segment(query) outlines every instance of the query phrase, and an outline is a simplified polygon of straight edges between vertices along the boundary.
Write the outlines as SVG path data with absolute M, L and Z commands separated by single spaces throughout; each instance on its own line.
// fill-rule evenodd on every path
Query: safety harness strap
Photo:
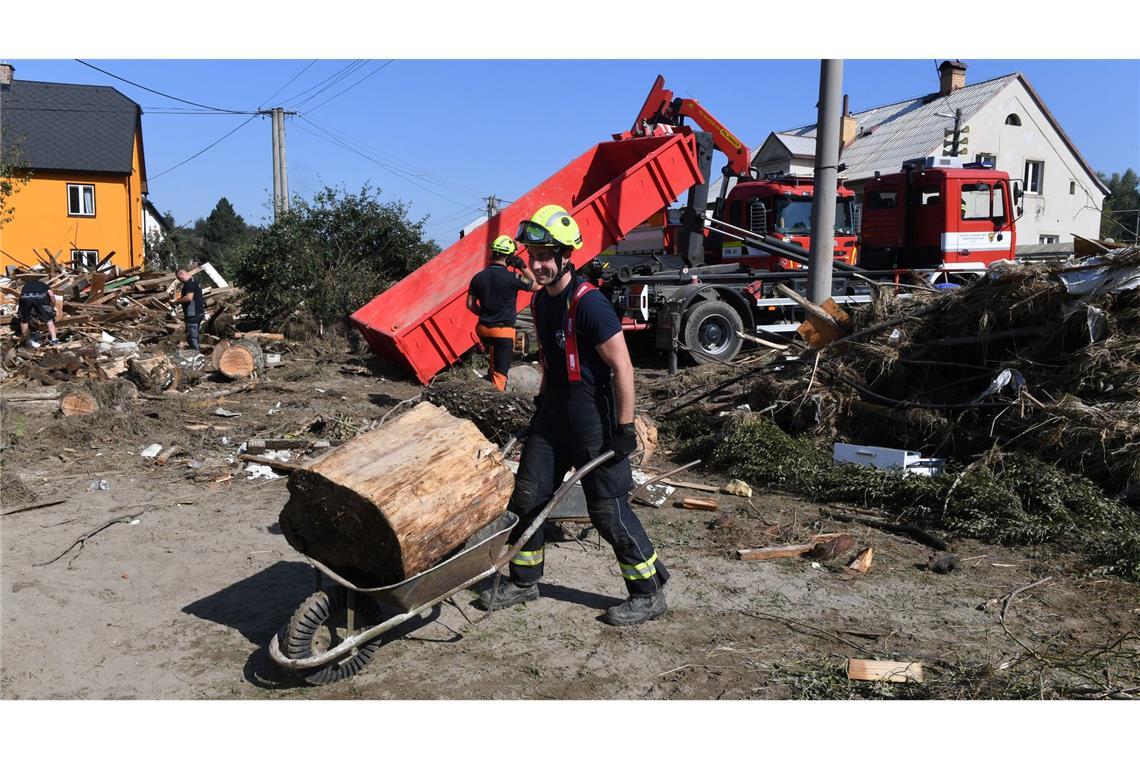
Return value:
M 567 311 L 566 322 L 564 330 L 565 340 L 565 351 L 568 381 L 572 383 L 581 381 L 581 371 L 575 326 L 576 311 L 580 299 L 589 291 L 596 288 L 588 282 L 582 282 L 575 290 L 571 298 Z

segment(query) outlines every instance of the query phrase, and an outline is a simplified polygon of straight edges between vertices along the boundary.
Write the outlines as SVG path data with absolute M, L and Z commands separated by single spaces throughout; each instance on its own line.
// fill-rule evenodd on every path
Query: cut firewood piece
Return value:
M 653 419 L 644 414 L 637 414 L 634 421 L 635 431 L 638 444 L 643 451 L 639 460 L 639 464 L 646 465 L 656 453 L 658 445 L 658 429 Z
M 294 472 L 287 483 L 291 495 L 280 516 L 281 530 L 292 547 L 358 583 L 375 586 L 396 583 L 435 565 L 480 529 L 503 514 L 515 483 L 511 471 L 504 465 L 497 446 L 486 439 L 470 421 L 460 419 L 425 401 L 382 426 L 357 436 Z
M 89 415 L 99 410 L 99 402 L 92 393 L 79 389 L 72 389 L 63 393 L 60 399 L 59 406 L 60 412 L 67 417 Z
M 171 445 L 162 450 L 160 454 L 155 459 L 156 463 L 161 466 L 166 464 L 167 462 L 173 455 L 182 451 L 180 447 L 176 445 Z
M 220 351 L 215 351 L 217 371 L 231 380 L 248 378 L 255 372 L 264 368 L 264 358 L 262 350 L 254 341 L 248 340 L 230 342 Z
M 241 339 L 272 341 L 281 341 L 285 339 L 284 333 L 275 333 L 256 331 L 242 332 L 235 333 L 235 337 Z
M 827 560 L 832 559 L 845 553 L 854 547 L 854 541 L 851 535 L 842 533 L 838 534 L 822 534 L 813 536 L 811 540 L 816 546 L 807 556 L 811 559 L 820 560 Z
M 859 573 L 867 573 L 871 569 L 874 554 L 872 547 L 867 547 L 856 556 L 847 566 L 849 570 Z
M 736 550 L 738 560 L 753 561 L 787 558 L 802 558 L 815 548 L 817 544 L 800 544 L 798 545 L 787 545 L 763 548 L 741 549 Z
M 128 360 L 128 366 L 136 382 L 142 390 L 152 392 L 160 392 L 177 386 L 181 376 L 181 369 L 164 354 L 144 359 L 138 358 L 132 358 Z
M 711 511 L 717 510 L 718 504 L 715 499 L 703 499 L 691 497 L 687 497 L 675 503 L 678 508 Z
M 922 664 L 917 662 L 882 661 L 858 659 L 848 659 L 847 676 L 850 680 L 870 681 L 907 682 L 923 682 Z

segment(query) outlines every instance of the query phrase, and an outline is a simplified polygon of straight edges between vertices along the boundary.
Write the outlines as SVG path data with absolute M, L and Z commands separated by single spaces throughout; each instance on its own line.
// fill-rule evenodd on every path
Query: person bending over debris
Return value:
M 180 296 L 172 299 L 172 303 L 181 304 L 186 325 L 187 339 L 190 349 L 200 352 L 199 334 L 201 323 L 204 317 L 204 297 L 201 287 L 193 278 L 189 271 L 180 267 L 176 272 L 176 277 L 182 284 Z
M 514 348 L 517 292 L 538 289 L 524 261 L 516 255 L 517 245 L 508 235 L 501 235 L 491 244 L 491 263 L 471 279 L 467 300 L 467 308 L 479 317 L 476 332 L 491 353 L 487 379 L 501 391 L 505 391 Z M 517 269 L 518 273 L 511 273 L 509 266 Z
M 55 296 L 49 286 L 43 280 L 33 280 L 26 283 L 22 288 L 18 304 L 18 315 L 21 339 L 36 347 L 30 338 L 29 322 L 31 318 L 46 325 L 50 338 L 50 345 L 59 345 L 55 323 Z
M 665 585 L 669 575 L 627 499 L 633 480 L 628 457 L 638 446 L 634 426 L 634 374 L 621 326 L 615 311 L 603 294 L 576 274 L 568 259 L 571 250 L 583 247 L 578 225 L 562 207 L 548 204 L 520 225 L 516 239 L 526 246 L 537 282 L 544 287 L 531 300 L 543 369 L 542 385 L 521 458 L 509 509 L 521 517 L 510 537 L 512 544 L 525 532 L 529 518 L 548 502 L 570 467 L 580 467 L 610 448 L 617 456 L 585 476 L 582 481 L 591 523 L 613 548 L 630 598 L 606 611 L 602 620 L 613 625 L 633 625 L 657 618 L 666 613 Z M 481 607 L 497 609 L 537 599 L 544 565 L 544 531 L 538 530 L 509 563 L 510 579 L 480 596 Z

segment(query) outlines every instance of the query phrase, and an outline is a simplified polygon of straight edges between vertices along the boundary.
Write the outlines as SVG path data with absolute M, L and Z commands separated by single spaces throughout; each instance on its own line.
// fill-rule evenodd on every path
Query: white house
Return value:
M 959 110 L 964 143 L 957 154 L 970 160 L 990 160 L 995 167 L 1024 182 L 1024 213 L 1017 223 L 1019 248 L 1041 244 L 1071 244 L 1074 235 L 1096 239 L 1099 235 L 1102 205 L 1108 191 L 1025 77 L 1018 72 L 967 86 L 964 62 L 947 60 L 940 65 L 940 87 L 937 92 L 844 115 L 842 128 L 843 148 L 840 161 L 847 166 L 841 174 L 858 196 L 865 181 L 878 172 L 884 174 L 900 171 L 904 159 L 949 155 L 946 134 Z M 756 153 L 752 163 L 763 173 L 778 172 L 806 175 L 813 174 L 816 128 L 815 124 L 771 134 Z

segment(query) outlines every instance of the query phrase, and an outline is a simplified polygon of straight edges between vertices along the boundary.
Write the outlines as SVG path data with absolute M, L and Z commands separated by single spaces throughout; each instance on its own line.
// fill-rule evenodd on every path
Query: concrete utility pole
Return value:
M 490 219 L 498 213 L 500 199 L 493 195 L 491 195 L 482 199 L 486 201 L 486 214 L 488 219 Z
M 820 90 L 817 121 L 812 218 L 812 231 L 807 298 L 818 305 L 831 296 L 838 166 L 840 144 L 843 60 L 823 59 L 821 63 Z
M 287 112 L 279 107 L 268 110 L 258 111 L 259 114 L 271 116 L 272 159 L 273 173 L 273 205 L 275 222 L 281 212 L 289 210 L 290 206 L 285 145 L 285 138 L 284 115 L 294 115 L 294 112 Z

